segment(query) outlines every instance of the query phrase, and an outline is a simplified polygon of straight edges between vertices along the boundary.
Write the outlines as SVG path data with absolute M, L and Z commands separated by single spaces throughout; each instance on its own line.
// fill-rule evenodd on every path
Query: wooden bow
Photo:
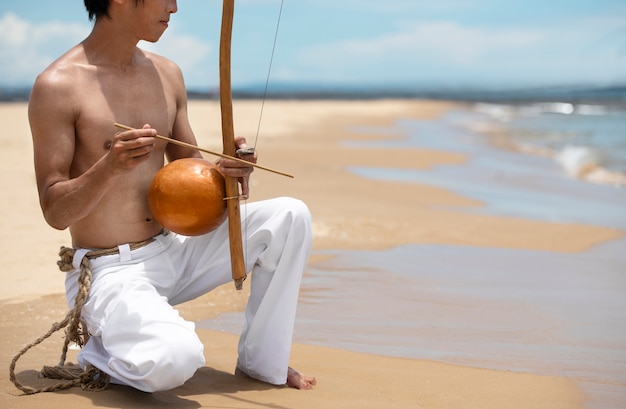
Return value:
M 231 81 L 231 49 L 232 29 L 234 13 L 234 0 L 223 0 L 223 6 L 220 45 L 219 69 L 220 75 L 220 97 L 223 145 L 223 153 L 231 157 L 236 157 L 236 147 L 234 133 Z M 232 276 L 237 290 L 241 290 L 242 284 L 246 277 L 245 261 L 243 253 L 238 180 L 232 177 L 225 177 L 226 188 L 230 249 Z

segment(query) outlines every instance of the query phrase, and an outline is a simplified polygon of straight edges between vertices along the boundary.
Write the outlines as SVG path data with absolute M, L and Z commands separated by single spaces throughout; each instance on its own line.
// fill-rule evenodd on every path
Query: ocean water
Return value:
M 546 103 L 508 105 L 500 104 L 476 104 L 475 111 L 483 117 L 474 123 L 478 126 L 493 127 L 504 131 L 505 137 L 515 148 L 521 151 L 553 158 L 570 176 L 582 178 L 592 182 L 613 185 L 626 186 L 626 104 L 578 104 L 559 102 Z
M 626 237 L 574 254 L 516 249 L 502 249 L 447 245 L 407 245 L 383 251 L 329 251 L 330 259 L 311 266 L 304 277 L 294 341 L 363 352 L 416 359 L 429 359 L 456 364 L 569 377 L 576 380 L 589 395 L 588 408 L 607 409 L 626 407 Z M 621 175 L 623 142 L 616 141 L 616 135 L 582 141 L 571 128 L 584 133 L 585 126 L 572 124 L 573 112 L 518 113 L 521 107 L 499 107 L 479 105 L 473 110 L 459 110 L 433 121 L 399 120 L 390 129 L 356 128 L 362 132 L 392 132 L 405 136 L 391 141 L 349 143 L 371 149 L 386 147 L 404 148 L 419 147 L 458 152 L 467 155 L 469 161 L 460 165 L 440 165 L 426 171 L 356 167 L 347 170 L 367 178 L 440 186 L 484 203 L 484 207 L 455 210 L 563 223 L 578 223 L 611 227 L 626 231 L 626 189 L 604 181 L 592 181 L 567 171 L 555 155 L 576 143 L 587 149 L 613 153 L 595 164 L 612 175 Z M 243 314 L 226 314 L 209 321 L 198 323 L 200 327 L 239 333 Z M 499 149 L 491 138 L 476 131 L 488 127 L 505 133 L 512 143 L 531 144 L 538 149 Z M 547 140 L 560 131 L 569 136 L 557 142 Z M 497 109 L 515 110 L 503 120 Z M 419 228 L 419 218 L 406 220 Z M 583 112 L 581 125 L 589 114 Z
M 593 180 L 569 173 L 558 160 L 558 154 L 572 146 L 562 142 L 562 151 L 554 146 L 552 155 L 537 154 L 537 150 L 498 148 L 490 134 L 494 126 L 494 116 L 484 114 L 484 105 L 477 105 L 475 110 L 465 110 L 453 111 L 434 121 L 398 120 L 391 129 L 355 128 L 358 132 L 386 133 L 399 133 L 405 137 L 397 140 L 365 142 L 350 142 L 345 145 L 372 148 L 425 148 L 459 153 L 468 156 L 468 163 L 461 165 L 441 165 L 428 170 L 416 170 L 363 167 L 349 167 L 349 171 L 364 177 L 373 179 L 428 184 L 449 189 L 464 196 L 483 202 L 485 207 L 460 210 L 469 212 L 528 218 L 556 222 L 574 222 L 605 226 L 626 230 L 626 185 L 610 183 L 625 176 L 617 168 L 605 169 L 603 163 L 598 163 L 598 167 L 606 170 L 611 182 Z M 516 117 L 514 127 L 509 131 L 499 123 L 498 129 L 514 146 L 522 146 L 525 134 L 518 138 L 515 129 L 522 128 L 523 117 Z M 564 122 L 563 128 L 572 127 L 569 116 L 559 116 L 548 121 L 553 128 L 559 120 Z M 609 144 L 585 148 L 594 151 L 610 151 Z M 623 140 L 626 145 L 626 111 L 622 113 L 625 122 Z M 546 129 L 546 139 L 550 138 L 554 131 Z M 608 116 L 608 123 L 614 123 L 614 116 Z M 626 168 L 626 159 L 618 165 Z M 487 134 L 481 133 L 488 129 Z M 530 118 L 531 123 L 536 119 Z
M 304 280 L 296 330 L 295 341 L 368 353 L 416 359 L 425 359 L 462 365 L 573 378 L 589 396 L 588 408 L 611 409 L 626 407 L 626 240 L 621 239 L 579 254 L 564 254 L 527 250 L 500 249 L 445 245 L 409 245 L 378 252 L 327 252 L 333 258 L 314 267 Z

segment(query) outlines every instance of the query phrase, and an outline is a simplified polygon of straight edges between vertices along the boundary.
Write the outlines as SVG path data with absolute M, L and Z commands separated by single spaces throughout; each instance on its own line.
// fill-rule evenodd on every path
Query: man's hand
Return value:
M 216 162 L 222 172 L 225 176 L 238 178 L 242 188 L 242 195 L 244 199 L 247 199 L 249 195 L 249 178 L 254 169 L 253 167 L 236 161 L 225 158 L 221 158 Z M 257 164 L 257 154 L 255 150 L 254 152 L 246 154 L 240 156 L 240 159 Z M 238 150 L 246 150 L 248 147 L 246 143 L 246 139 L 242 137 L 235 138 L 235 143 Z
M 158 132 L 146 123 L 143 128 L 116 133 L 112 139 L 107 160 L 113 172 L 125 172 L 133 169 L 142 163 L 148 160 L 155 146 L 155 137 Z

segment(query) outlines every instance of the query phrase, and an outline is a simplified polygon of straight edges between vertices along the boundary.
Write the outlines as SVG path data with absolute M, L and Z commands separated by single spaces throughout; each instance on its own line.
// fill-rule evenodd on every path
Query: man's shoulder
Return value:
M 173 61 L 166 57 L 143 49 L 138 49 L 141 54 L 148 60 L 159 70 L 163 70 L 169 73 L 180 73 L 181 71 L 180 67 Z
M 86 65 L 83 58 L 84 54 L 80 49 L 74 48 L 63 55 L 53 62 L 43 71 L 37 76 L 34 87 L 39 88 L 50 89 L 57 92 L 74 87 L 79 77 L 79 72 L 85 69 Z

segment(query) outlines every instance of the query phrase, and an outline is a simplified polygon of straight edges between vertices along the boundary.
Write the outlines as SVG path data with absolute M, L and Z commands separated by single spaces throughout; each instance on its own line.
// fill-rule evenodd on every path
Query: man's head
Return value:
M 84 0 L 85 7 L 89 15 L 89 19 L 92 20 L 97 19 L 101 17 L 109 17 L 108 11 L 110 2 L 110 0 Z M 140 1 L 144 0 L 134 0 L 136 5 Z

